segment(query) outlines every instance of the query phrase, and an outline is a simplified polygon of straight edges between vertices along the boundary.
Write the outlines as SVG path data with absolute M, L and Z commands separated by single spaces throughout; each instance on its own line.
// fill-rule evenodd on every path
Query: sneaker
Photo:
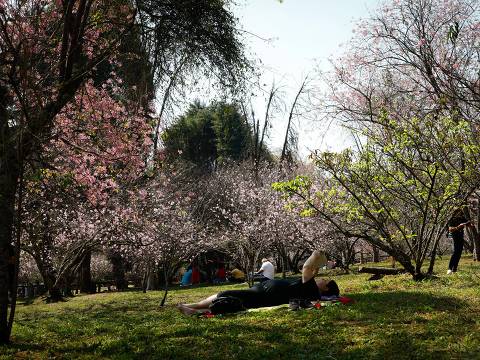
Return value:
M 299 305 L 301 309 L 306 309 L 313 308 L 314 306 L 311 302 L 311 301 L 303 299 L 299 301 Z
M 301 301 L 297 299 L 293 299 L 289 301 L 289 310 L 293 311 L 297 311 L 298 310 L 300 306 L 299 302 Z
M 447 270 L 447 275 L 449 275 L 453 273 L 454 272 L 450 269 Z

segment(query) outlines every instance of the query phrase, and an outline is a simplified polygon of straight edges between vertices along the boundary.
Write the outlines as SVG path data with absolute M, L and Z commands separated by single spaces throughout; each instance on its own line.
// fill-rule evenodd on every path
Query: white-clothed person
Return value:
M 256 275 L 259 275 L 265 279 L 263 280 L 272 280 L 274 279 L 275 271 L 274 266 L 267 258 L 263 258 L 262 261 L 262 265 L 258 271 L 257 271 Z

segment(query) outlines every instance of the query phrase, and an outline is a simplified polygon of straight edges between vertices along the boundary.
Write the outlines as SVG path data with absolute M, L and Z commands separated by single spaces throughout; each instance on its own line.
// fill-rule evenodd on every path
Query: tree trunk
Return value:
M 373 255 L 373 261 L 374 263 L 378 263 L 380 260 L 379 250 L 378 247 L 374 246 L 372 247 Z
M 476 261 L 480 261 L 480 234 L 477 230 L 476 235 L 473 239 L 473 260 Z
M 437 251 L 439 242 L 440 242 L 440 237 L 439 237 L 435 240 L 434 244 L 430 257 L 429 266 L 427 272 L 428 275 L 432 275 L 433 274 L 434 266 L 436 258 Z
M 147 263 L 144 274 L 142 281 L 142 292 L 145 293 L 147 292 L 149 275 L 150 269 L 149 263 L 148 265 Z
M 297 274 L 300 272 L 299 269 L 299 264 L 301 260 L 305 257 L 307 251 L 305 250 L 299 251 L 297 250 L 291 258 L 288 255 L 287 257 L 290 270 L 293 274 Z
M 55 271 L 52 266 L 43 262 L 37 257 L 35 257 L 36 264 L 42 277 L 44 284 L 48 292 L 48 296 L 47 301 L 50 302 L 57 302 L 62 300 L 63 298 L 60 288 L 56 284 L 56 275 Z
M 464 212 L 468 220 L 472 221 L 474 225 L 473 227 L 467 227 L 466 232 L 467 237 L 471 242 L 470 247 L 472 248 L 468 249 L 467 241 L 465 241 L 465 246 L 468 250 L 472 252 L 474 261 L 480 261 L 480 198 L 477 196 L 477 202 L 478 200 L 477 206 L 473 208 L 470 206 L 468 211 Z
M 425 278 L 425 275 L 420 271 L 421 265 L 419 268 L 418 264 L 414 267 L 411 262 L 409 256 L 399 251 L 389 251 L 390 255 L 394 257 L 404 268 L 409 274 L 411 274 L 413 279 L 417 281 Z
M 124 259 L 118 254 L 112 254 L 114 255 L 110 256 L 110 260 L 112 264 L 112 270 L 116 287 L 118 291 L 126 290 L 128 286 L 127 282 L 125 278 L 125 268 Z
M 169 283 L 167 267 L 164 267 L 163 269 L 164 287 L 164 295 L 161 302 L 160 306 L 163 307 L 165 304 L 167 298 L 169 287 Z
M 160 275 L 161 269 L 153 264 L 151 270 L 150 272 L 149 270 L 149 275 L 147 278 L 147 290 L 158 290 L 159 288 L 159 281 L 158 279 Z
M 9 259 L 10 251 L 12 247 L 14 219 L 15 200 L 15 196 L 19 174 L 18 163 L 12 151 L 7 149 L 8 153 L 3 155 L 0 161 L 0 344 L 5 344 L 9 342 L 10 334 L 8 323 L 8 302 L 10 285 L 15 281 L 9 273 Z M 12 144 L 6 144 L 1 141 L 0 145 L 9 146 Z
M 91 271 L 91 258 L 92 254 L 91 251 L 87 251 L 81 263 L 79 271 L 79 279 L 80 291 L 83 293 L 95 293 L 95 285 L 92 280 Z

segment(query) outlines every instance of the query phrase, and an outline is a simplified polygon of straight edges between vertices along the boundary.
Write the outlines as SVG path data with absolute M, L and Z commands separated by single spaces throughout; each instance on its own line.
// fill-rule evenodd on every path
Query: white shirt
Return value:
M 273 264 L 271 262 L 267 261 L 265 262 L 263 262 L 263 263 L 259 271 L 259 272 L 263 270 L 262 274 L 267 278 L 273 280 L 274 278 L 274 273 L 275 273 Z

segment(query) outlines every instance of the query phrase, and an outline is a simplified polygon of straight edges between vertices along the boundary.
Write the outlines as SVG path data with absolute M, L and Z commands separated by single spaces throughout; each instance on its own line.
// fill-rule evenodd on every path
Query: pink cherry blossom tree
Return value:
M 12 281 L 6 271 L 13 231 L 16 198 L 22 199 L 23 176 L 26 163 L 39 162 L 46 144 L 59 146 L 57 135 L 65 141 L 69 135 L 62 133 L 79 125 L 84 126 L 87 120 L 81 116 L 74 119 L 64 115 L 72 112 L 72 107 L 83 105 L 76 103 L 79 91 L 91 96 L 93 87 L 87 80 L 93 79 L 100 66 L 109 60 L 114 60 L 123 39 L 132 34 L 140 40 L 147 51 L 155 73 L 166 74 L 169 68 L 164 66 L 169 60 L 188 53 L 198 66 L 209 64 L 211 68 L 222 69 L 227 76 L 222 78 L 234 78 L 243 68 L 243 52 L 234 27 L 235 20 L 224 6 L 224 2 L 204 1 L 193 11 L 182 2 L 108 2 L 93 0 L 78 0 L 44 1 L 35 0 L 26 2 L 0 1 L 0 88 L 1 100 L 0 113 L 1 124 L 0 183 L 0 290 L 0 344 L 8 341 L 14 314 L 14 306 L 7 325 L 8 283 Z M 103 204 L 107 191 L 114 191 L 115 180 L 106 181 L 98 190 L 91 186 L 104 170 L 100 160 L 96 169 L 90 168 L 88 163 L 97 161 L 86 155 L 74 154 L 77 162 L 83 157 L 83 162 L 79 162 L 75 180 L 86 187 L 85 193 L 91 203 Z M 122 140 L 108 149 L 103 149 L 110 159 L 123 155 L 127 149 L 122 147 Z M 81 148 L 81 141 L 88 140 L 89 134 L 84 134 L 84 138 L 71 145 L 81 152 L 89 149 Z M 96 130 L 108 137 L 111 130 L 107 123 Z M 131 128 L 136 120 L 132 119 L 132 123 L 124 121 L 125 129 Z M 103 111 L 106 103 L 98 103 Z M 15 251 L 19 255 L 19 242 Z M 17 218 L 18 225 L 23 221 Z M 113 85 L 107 81 L 107 87 Z M 18 209 L 24 208 L 19 204 Z

